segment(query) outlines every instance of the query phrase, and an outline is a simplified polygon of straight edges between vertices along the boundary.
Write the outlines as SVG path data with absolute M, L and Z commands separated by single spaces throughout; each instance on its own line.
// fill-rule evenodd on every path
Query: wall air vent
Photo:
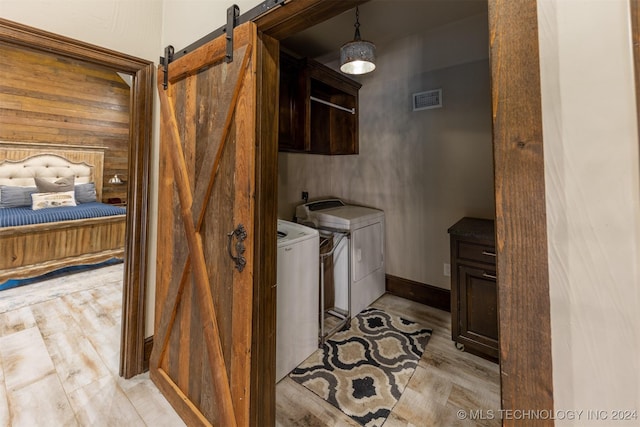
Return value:
M 413 94 L 413 111 L 426 110 L 424 109 L 442 108 L 442 89 L 435 89 L 427 91 Z

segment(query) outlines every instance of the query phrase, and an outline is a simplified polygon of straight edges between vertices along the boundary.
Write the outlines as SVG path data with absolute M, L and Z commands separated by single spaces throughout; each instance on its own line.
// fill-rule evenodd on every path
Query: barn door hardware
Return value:
M 168 86 L 168 71 L 169 63 L 173 60 L 174 50 L 173 46 L 169 45 L 165 49 L 165 56 L 160 58 L 160 60 L 163 65 L 164 78 L 163 83 L 163 88 L 166 90 Z
M 160 62 L 163 66 L 163 70 L 165 73 L 165 77 L 163 85 L 166 90 L 168 83 L 168 67 L 169 63 L 193 51 L 199 47 L 225 34 L 227 42 L 226 57 L 226 62 L 233 62 L 233 28 L 250 21 L 254 21 L 261 16 L 275 7 L 284 5 L 286 0 L 265 0 L 260 4 L 241 15 L 239 13 L 239 7 L 234 4 L 227 9 L 227 24 L 210 33 L 183 49 L 174 52 L 173 47 L 169 46 L 165 48 L 164 57 L 160 57 Z M 166 49 L 171 48 L 170 54 Z
M 235 4 L 227 9 L 227 24 L 224 29 L 227 42 L 226 49 L 226 55 L 225 60 L 228 64 L 233 61 L 233 31 L 237 24 L 237 19 L 239 15 L 239 7 Z
M 242 272 L 246 264 L 246 260 L 243 255 L 245 251 L 245 246 L 243 242 L 247 237 L 247 233 L 245 228 L 243 224 L 239 224 L 237 228 L 231 232 L 227 234 L 228 240 L 228 245 L 227 247 L 229 255 L 235 264 L 235 268 L 240 272 Z M 235 249 L 236 255 L 233 254 L 232 249 L 232 241 L 235 236 L 237 240 L 235 245 Z

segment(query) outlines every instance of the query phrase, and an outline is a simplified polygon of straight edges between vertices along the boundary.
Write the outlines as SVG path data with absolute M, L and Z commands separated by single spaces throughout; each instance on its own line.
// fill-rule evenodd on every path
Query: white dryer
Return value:
M 353 317 L 385 293 L 384 229 L 385 225 L 384 212 L 377 209 L 354 205 L 348 205 L 338 199 L 327 199 L 306 203 L 297 207 L 296 212 L 297 221 L 316 225 L 320 229 L 341 232 L 350 231 L 349 247 L 344 250 L 340 247 L 336 249 L 334 257 L 334 279 L 336 290 L 336 307 L 346 309 L 348 300 L 349 278 L 351 282 L 351 313 Z M 348 274 L 348 256 L 347 249 L 351 254 L 351 278 Z M 342 244 L 347 245 L 347 241 Z
M 317 230 L 298 224 L 278 219 L 277 264 L 277 310 L 276 345 L 276 382 L 280 380 L 309 356 L 318 348 L 319 314 L 319 234 Z

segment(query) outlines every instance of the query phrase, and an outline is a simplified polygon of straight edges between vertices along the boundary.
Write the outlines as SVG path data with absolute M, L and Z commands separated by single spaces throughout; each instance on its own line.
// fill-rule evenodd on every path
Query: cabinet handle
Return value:
M 498 278 L 494 275 L 493 275 L 483 272 L 482 276 L 485 278 L 492 279 L 496 280 Z
M 482 254 L 488 256 L 496 257 L 496 253 L 495 252 L 483 251 L 482 250 Z

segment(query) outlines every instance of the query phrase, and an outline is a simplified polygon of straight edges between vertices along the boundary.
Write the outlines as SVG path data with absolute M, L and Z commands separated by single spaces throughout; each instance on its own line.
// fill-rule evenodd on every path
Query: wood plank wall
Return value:
M 126 185 L 111 185 L 107 182 L 115 173 L 126 181 L 128 169 L 130 89 L 117 73 L 74 60 L 4 44 L 0 44 L 3 55 L 0 65 L 0 141 L 43 142 L 60 144 L 105 146 L 103 202 L 113 197 L 126 201 Z

